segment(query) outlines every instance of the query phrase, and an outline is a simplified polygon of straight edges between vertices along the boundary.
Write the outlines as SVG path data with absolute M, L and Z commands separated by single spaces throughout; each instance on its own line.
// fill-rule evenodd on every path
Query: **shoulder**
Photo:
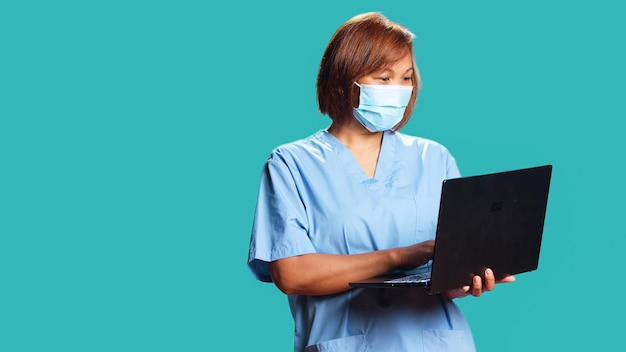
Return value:
M 405 134 L 398 132 L 393 132 L 393 135 L 397 138 L 399 147 L 419 152 L 419 154 L 424 156 L 439 157 L 451 158 L 452 156 L 450 152 L 447 147 L 438 142 L 431 139 L 415 136 Z
M 438 142 L 430 139 L 408 135 L 396 132 L 392 133 L 397 139 L 398 158 L 407 163 L 416 162 L 420 164 L 423 171 L 425 169 L 434 172 L 444 172 L 446 178 L 451 178 L 458 177 L 460 174 L 456 160 L 447 147 Z
M 272 150 L 268 158 L 268 163 L 279 161 L 287 163 L 295 162 L 303 160 L 320 158 L 333 148 L 331 146 L 326 139 L 324 131 L 319 131 L 308 137 L 279 145 Z

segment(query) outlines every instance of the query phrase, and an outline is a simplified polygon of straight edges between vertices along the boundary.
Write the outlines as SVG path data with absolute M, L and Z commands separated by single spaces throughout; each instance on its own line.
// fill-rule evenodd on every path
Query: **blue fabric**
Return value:
M 442 180 L 460 176 L 455 160 L 445 147 L 433 141 L 390 131 L 385 131 L 374 178 L 368 177 L 345 146 L 325 129 L 308 138 L 280 146 L 272 152 L 263 169 L 251 238 L 248 263 L 251 272 L 259 280 L 269 282 L 268 262 L 291 256 L 313 253 L 353 254 L 408 245 L 434 238 Z M 292 295 L 288 297 L 295 324 L 295 351 L 474 351 L 474 343 L 467 322 L 455 304 L 441 296 L 430 296 L 422 289 L 354 289 L 340 294 L 324 296 Z

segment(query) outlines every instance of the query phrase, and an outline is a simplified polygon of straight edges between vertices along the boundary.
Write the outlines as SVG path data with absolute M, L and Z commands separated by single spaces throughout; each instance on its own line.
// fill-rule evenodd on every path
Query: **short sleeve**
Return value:
M 448 151 L 447 154 L 448 159 L 447 162 L 446 178 L 448 179 L 457 178 L 461 177 L 460 171 L 457 165 L 455 158 Z
M 272 281 L 269 274 L 268 263 L 283 258 L 316 252 L 308 236 L 308 223 L 305 205 L 302 200 L 298 191 L 298 185 L 300 181 L 299 172 L 294 163 L 290 163 L 290 158 L 286 158 L 280 151 L 274 151 L 264 166 L 261 177 L 251 236 L 248 259 L 248 266 L 255 278 L 261 281 L 268 282 Z

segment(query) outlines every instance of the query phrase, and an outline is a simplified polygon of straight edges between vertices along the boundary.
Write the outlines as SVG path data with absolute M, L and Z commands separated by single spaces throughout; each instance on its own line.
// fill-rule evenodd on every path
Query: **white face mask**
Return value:
M 354 109 L 354 114 L 358 121 L 371 132 L 376 132 L 389 130 L 395 126 L 402 120 L 405 109 L 410 100 L 413 88 L 412 86 L 394 85 L 371 85 L 354 83 L 360 88 L 359 106 Z

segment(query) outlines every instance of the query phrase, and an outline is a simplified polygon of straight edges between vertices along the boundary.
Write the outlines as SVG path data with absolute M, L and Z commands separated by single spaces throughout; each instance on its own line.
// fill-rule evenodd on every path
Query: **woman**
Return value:
M 400 269 L 406 270 L 425 265 L 432 259 L 439 198 L 442 180 L 460 176 L 454 159 L 445 147 L 433 141 L 401 134 L 397 131 L 407 123 L 417 98 L 419 78 L 413 55 L 413 33 L 377 13 L 366 13 L 350 19 L 337 30 L 329 42 L 320 65 L 317 84 L 319 111 L 333 119 L 331 125 L 308 138 L 280 146 L 272 152 L 263 169 L 251 239 L 248 265 L 257 279 L 273 283 L 288 296 L 295 324 L 295 351 L 473 351 L 475 347 L 467 322 L 452 299 L 469 295 L 477 296 L 495 287 L 494 273 L 486 269 L 484 283 L 478 275 L 471 286 L 456 289 L 441 295 L 429 295 L 422 289 L 351 289 L 348 283 Z M 514 281 L 512 276 L 501 281 Z

